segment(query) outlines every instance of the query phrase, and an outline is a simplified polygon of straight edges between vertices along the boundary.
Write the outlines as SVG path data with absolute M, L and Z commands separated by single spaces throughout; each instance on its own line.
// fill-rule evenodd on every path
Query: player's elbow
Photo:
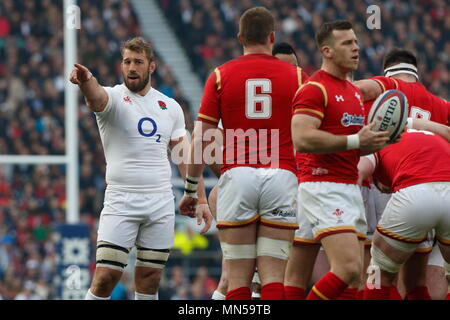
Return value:
M 444 133 L 443 136 L 449 143 L 450 141 L 450 127 L 448 126 L 442 126 L 444 127 L 443 129 Z
M 307 137 L 301 134 L 297 134 L 296 137 L 293 138 L 293 142 L 295 151 L 302 153 L 307 153 L 313 151 L 312 145 Z

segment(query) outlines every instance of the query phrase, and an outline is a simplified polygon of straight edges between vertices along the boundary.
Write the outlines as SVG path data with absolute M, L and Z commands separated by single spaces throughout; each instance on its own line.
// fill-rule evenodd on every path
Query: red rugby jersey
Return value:
M 403 133 L 401 141 L 395 144 L 390 145 L 384 148 L 375 154 L 376 166 L 373 176 L 373 178 L 390 187 L 393 192 L 406 187 L 423 183 L 441 181 L 450 181 L 450 144 L 443 138 L 430 132 L 410 129 Z
M 217 67 L 209 77 L 206 83 L 197 120 L 217 124 L 221 118 L 224 130 L 224 143 L 222 173 L 231 168 L 240 166 L 261 167 L 276 167 L 285 169 L 296 173 L 296 168 L 291 133 L 292 99 L 299 86 L 303 83 L 305 74 L 299 67 L 295 67 L 268 54 L 247 54 Z M 277 133 L 274 131 L 278 131 L 278 146 L 272 146 L 272 137 L 276 138 Z
M 394 89 L 402 91 L 408 99 L 409 110 L 409 117 L 416 118 L 423 118 L 427 120 L 431 120 L 446 125 L 450 125 L 450 102 L 447 101 L 436 96 L 431 93 L 419 82 L 406 82 L 399 79 L 381 76 L 377 76 L 370 79 L 375 80 L 381 87 L 383 91 Z
M 322 121 L 319 129 L 338 135 L 348 135 L 357 133 L 364 125 L 365 119 L 364 107 L 360 90 L 349 81 L 340 79 L 320 69 L 311 76 L 306 84 L 297 92 L 293 102 L 294 114 L 304 114 L 318 118 Z M 357 166 L 360 154 L 359 148 L 330 154 L 310 154 L 302 153 L 297 158 L 299 170 L 298 175 L 299 182 L 316 181 L 323 181 L 356 184 L 358 176 Z

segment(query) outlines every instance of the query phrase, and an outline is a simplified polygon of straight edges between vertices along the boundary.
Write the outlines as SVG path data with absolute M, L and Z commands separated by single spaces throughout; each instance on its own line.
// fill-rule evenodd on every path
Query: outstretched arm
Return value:
M 84 96 L 86 101 L 87 105 L 91 111 L 96 112 L 100 112 L 104 110 L 107 104 L 108 100 L 108 95 L 105 89 L 99 84 L 97 80 L 88 69 L 84 66 L 80 64 L 74 64 L 75 68 L 71 71 L 70 80 L 71 82 L 78 85 Z

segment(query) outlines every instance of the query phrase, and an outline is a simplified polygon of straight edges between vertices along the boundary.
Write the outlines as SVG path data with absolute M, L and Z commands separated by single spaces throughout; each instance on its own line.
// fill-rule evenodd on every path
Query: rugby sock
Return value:
M 394 285 L 392 285 L 390 289 L 390 296 L 389 300 L 403 300 L 403 299 L 398 290 L 396 286 Z
M 146 294 L 135 292 L 135 300 L 158 300 L 158 293 L 154 294 Z
M 212 297 L 210 298 L 213 300 L 225 300 L 226 296 L 217 290 L 216 289 L 213 293 Z
M 432 300 L 427 287 L 425 286 L 418 286 L 411 291 L 407 293 L 407 299 L 410 300 Z
M 358 290 L 356 297 L 356 300 L 363 300 L 364 292 L 364 290 Z
M 304 289 L 300 287 L 288 286 L 284 286 L 285 298 L 287 300 L 305 300 L 306 296 L 306 293 Z
M 364 300 L 392 300 L 390 299 L 391 291 L 391 286 L 382 286 L 378 289 L 374 288 L 375 289 L 369 289 L 366 284 L 364 291 Z
M 283 283 L 279 282 L 272 282 L 274 283 L 269 283 L 261 287 L 261 300 L 285 300 L 284 289 Z
M 450 293 L 448 293 L 446 297 L 446 300 L 450 300 Z
M 332 272 L 329 272 L 323 276 L 312 288 L 308 295 L 306 300 L 334 300 L 339 297 L 342 293 L 349 285 L 343 281 Z
M 357 295 L 358 289 L 354 288 L 346 288 L 342 293 L 337 299 L 338 300 L 357 300 Z
M 251 293 L 250 288 L 246 287 L 241 287 L 239 288 L 238 288 L 228 291 L 226 295 L 226 300 L 251 300 Z
M 86 300 L 110 300 L 111 296 L 107 297 L 99 297 L 93 294 L 89 288 L 86 294 L 85 299 Z

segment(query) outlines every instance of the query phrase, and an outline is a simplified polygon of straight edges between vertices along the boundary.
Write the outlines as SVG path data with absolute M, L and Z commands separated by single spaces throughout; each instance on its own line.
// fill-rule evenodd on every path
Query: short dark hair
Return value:
M 272 50 L 272 55 L 274 56 L 277 54 L 294 54 L 296 58 L 298 58 L 294 49 L 289 43 L 285 42 L 281 42 L 276 44 L 275 44 Z
M 417 59 L 415 55 L 410 51 L 403 49 L 398 48 L 394 48 L 385 55 L 383 65 L 383 70 L 384 70 L 389 67 L 395 65 L 399 63 L 406 63 L 411 64 L 417 67 Z
M 244 46 L 250 45 L 265 44 L 269 34 L 275 30 L 275 20 L 272 14 L 269 10 L 264 7 L 255 7 L 249 9 L 244 12 L 240 19 L 239 24 L 239 29 L 241 41 Z
M 317 33 L 316 34 L 316 42 L 319 49 L 320 50 L 323 45 L 329 40 L 333 30 L 346 30 L 353 29 L 352 23 L 346 20 L 335 20 L 337 21 L 327 22 L 321 25 Z
M 144 53 L 149 62 L 155 61 L 154 60 L 154 55 L 153 50 L 151 44 L 141 37 L 135 37 L 131 39 L 130 39 L 123 43 L 122 47 L 121 48 L 121 53 L 123 57 L 123 55 L 125 50 L 127 49 L 136 52 L 140 53 Z

